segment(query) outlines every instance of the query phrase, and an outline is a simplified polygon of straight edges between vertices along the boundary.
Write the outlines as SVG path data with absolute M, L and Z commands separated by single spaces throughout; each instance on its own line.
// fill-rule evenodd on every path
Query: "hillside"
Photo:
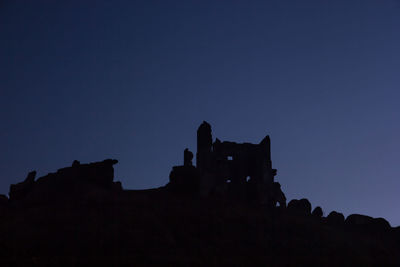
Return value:
M 288 208 L 271 208 L 249 201 L 238 200 L 228 197 L 204 197 L 172 191 L 169 186 L 148 190 L 123 190 L 120 184 L 113 181 L 113 165 L 117 161 L 107 160 L 102 162 L 82 165 L 76 162 L 71 166 L 35 180 L 33 173 L 22 183 L 11 186 L 10 199 L 2 198 L 0 224 L 1 266 L 54 265 L 66 265 L 71 266 L 91 263 L 105 266 L 126 264 L 132 265 L 209 266 L 250 266 L 255 265 L 272 266 L 303 265 L 315 264 L 323 266 L 400 264 L 400 230 L 389 226 L 385 220 L 358 215 L 344 220 L 322 217 L 316 212 L 311 213 L 306 200 L 289 202 Z

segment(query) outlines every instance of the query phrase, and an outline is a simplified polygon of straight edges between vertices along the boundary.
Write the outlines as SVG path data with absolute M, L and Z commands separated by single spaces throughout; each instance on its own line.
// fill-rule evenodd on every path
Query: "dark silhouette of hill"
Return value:
M 313 208 L 308 199 L 292 200 L 286 205 L 286 199 L 274 177 L 277 172 L 271 166 L 268 137 L 256 145 L 216 141 L 210 146 L 209 126 L 203 123 L 198 132 L 197 167 L 192 164 L 193 153 L 184 150 L 184 165 L 174 167 L 170 175 L 170 181 L 166 186 L 148 190 L 124 190 L 119 182 L 114 182 L 114 165 L 118 162 L 110 159 L 90 164 L 80 164 L 77 160 L 70 166 L 36 179 L 32 171 L 23 182 L 10 186 L 9 198 L 4 195 L 0 197 L 0 265 L 5 266 L 43 266 L 91 264 L 109 266 L 123 265 L 138 266 L 159 265 L 182 266 L 285 266 L 312 265 L 327 266 L 356 265 L 400 265 L 400 228 L 392 228 L 385 219 L 353 214 L 345 218 L 340 212 L 332 212 L 324 217 L 322 207 Z

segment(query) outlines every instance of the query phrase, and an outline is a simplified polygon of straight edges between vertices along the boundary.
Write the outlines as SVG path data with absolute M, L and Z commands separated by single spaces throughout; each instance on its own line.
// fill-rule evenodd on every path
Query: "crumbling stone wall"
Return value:
M 192 163 L 192 153 L 186 148 L 184 152 L 184 166 L 174 166 L 170 176 L 169 187 L 182 190 L 191 188 L 191 191 L 197 192 L 202 196 L 217 195 L 221 194 L 230 195 L 236 199 L 250 199 L 271 206 L 276 206 L 277 203 L 284 207 L 286 206 L 286 199 L 280 187 L 280 184 L 274 182 L 274 178 L 277 174 L 277 170 L 272 168 L 270 149 L 270 139 L 268 135 L 258 144 L 229 142 L 227 141 L 222 142 L 217 138 L 213 143 L 211 125 L 204 121 L 199 127 L 197 131 L 197 144 L 196 163 L 195 172 Z M 198 186 L 199 189 L 193 190 L 193 186 Z M 193 180 L 191 183 L 186 180 Z
M 102 188 L 106 190 L 122 190 L 121 183 L 114 183 L 114 170 L 113 165 L 117 163 L 117 160 L 109 159 L 103 160 L 105 161 L 86 164 L 80 164 L 79 161 L 74 161 L 71 167 L 68 167 L 60 169 L 55 173 L 50 173 L 35 180 L 36 171 L 30 172 L 25 180 L 20 183 L 11 185 L 9 193 L 9 201 L 14 202 L 28 198 L 36 200 L 40 200 L 40 199 L 49 201 L 53 198 L 57 198 L 57 195 L 80 193 L 92 187 Z

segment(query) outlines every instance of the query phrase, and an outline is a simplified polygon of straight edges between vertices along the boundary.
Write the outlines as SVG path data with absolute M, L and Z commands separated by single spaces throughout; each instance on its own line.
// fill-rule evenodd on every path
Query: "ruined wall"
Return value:
M 277 172 L 272 166 L 270 151 L 270 139 L 268 135 L 258 144 L 229 142 L 227 141 L 221 142 L 218 138 L 212 143 L 212 130 L 210 124 L 204 121 L 199 127 L 197 131 L 197 147 L 196 160 L 197 166 L 194 168 L 191 161 L 193 154 L 186 148 L 184 152 L 184 165 L 174 167 L 170 175 L 170 188 L 179 189 L 184 192 L 186 188 L 192 192 L 196 192 L 204 197 L 212 195 L 229 195 L 236 199 L 251 199 L 263 203 L 273 205 L 278 202 L 277 197 L 282 205 L 286 205 L 286 199 L 278 183 L 274 183 L 274 177 Z
M 88 164 L 81 164 L 77 161 L 73 162 L 72 166 L 60 169 L 55 173 L 50 173 L 35 180 L 36 172 L 30 172 L 27 177 L 23 182 L 16 184 L 10 186 L 9 197 L 10 202 L 17 202 L 25 199 L 29 201 L 37 202 L 50 201 L 67 197 L 83 196 L 90 191 L 101 190 L 105 191 L 116 190 L 122 190 L 121 183 L 119 182 L 114 182 L 114 170 L 113 165 L 117 163 L 117 160 L 108 159 L 101 162 L 97 162 Z

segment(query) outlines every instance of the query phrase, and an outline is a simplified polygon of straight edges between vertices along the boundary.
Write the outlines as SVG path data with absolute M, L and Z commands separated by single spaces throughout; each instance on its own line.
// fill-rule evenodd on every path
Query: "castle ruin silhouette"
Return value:
M 168 185 L 173 191 L 196 193 L 202 196 L 228 196 L 240 200 L 246 199 L 270 206 L 276 206 L 278 202 L 280 207 L 286 207 L 286 200 L 285 196 L 281 190 L 280 184 L 273 180 L 278 170 L 272 168 L 270 145 L 270 139 L 268 135 L 258 144 L 244 143 L 239 143 L 227 141 L 221 141 L 217 138 L 213 143 L 211 125 L 204 121 L 199 127 L 197 131 L 197 145 L 196 162 L 197 166 L 192 165 L 193 153 L 186 148 L 184 151 L 184 165 L 178 166 L 174 166 L 170 174 L 170 182 Z

